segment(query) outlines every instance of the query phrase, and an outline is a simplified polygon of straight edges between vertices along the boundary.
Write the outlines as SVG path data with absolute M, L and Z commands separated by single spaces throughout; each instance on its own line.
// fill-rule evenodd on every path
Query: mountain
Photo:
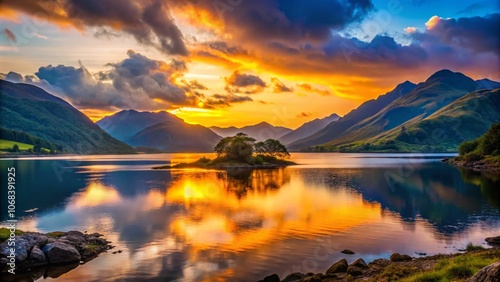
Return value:
M 500 82 L 493 81 L 485 78 L 484 79 L 476 80 L 476 82 L 478 85 L 477 91 L 478 90 L 485 89 L 490 90 L 498 88 L 500 88 Z
M 397 129 L 386 133 L 382 138 L 395 140 L 418 146 L 425 145 L 435 147 L 440 147 L 444 150 L 450 149 L 454 151 L 462 141 L 472 140 L 482 135 L 489 130 L 492 125 L 500 122 L 500 88 L 492 90 L 480 90 L 472 92 L 456 100 L 415 124 L 404 128 L 404 130 Z
M 137 133 L 146 128 L 162 122 L 170 122 L 168 121 L 183 123 L 184 121 L 176 116 L 165 111 L 157 112 L 141 112 L 134 110 L 124 110 L 109 116 L 107 116 L 96 122 L 101 128 L 117 139 L 125 142 Z
M 296 141 L 289 145 L 289 149 L 294 150 L 299 150 L 308 147 L 323 144 L 332 140 L 342 135 L 350 127 L 363 120 L 374 115 L 395 100 L 405 95 L 415 88 L 417 86 L 409 81 L 405 81 L 397 86 L 391 91 L 374 99 L 365 102 L 357 108 L 353 110 L 339 120 L 329 124 L 327 126 L 310 136 Z
M 342 119 L 328 126 L 308 139 L 313 144 L 307 146 L 321 146 L 317 149 L 340 151 L 438 151 L 453 150 L 462 141 L 483 133 L 498 117 L 497 91 L 487 90 L 475 91 L 479 89 L 495 86 L 495 82 L 482 79 L 479 83 L 460 73 L 447 70 L 441 70 L 432 75 L 424 82 L 420 83 L 407 93 L 391 102 L 376 113 L 344 129 L 334 137 L 331 131 L 333 125 L 340 123 Z M 327 141 L 318 137 L 319 133 L 332 138 Z M 291 145 L 297 145 L 297 141 Z
M 289 133 L 282 136 L 278 139 L 284 144 L 287 145 L 295 141 L 309 136 L 315 133 L 326 126 L 332 122 L 338 121 L 341 117 L 336 114 L 331 115 L 321 119 L 317 118 L 309 122 L 304 123 L 303 125 Z
M 94 123 L 85 115 L 63 100 L 48 93 L 39 87 L 32 85 L 20 83 L 14 83 L 3 80 L 0 80 L 0 123 L 2 128 L 18 131 L 22 131 L 31 135 L 45 140 L 53 144 L 62 146 L 64 152 L 68 153 L 91 154 L 108 154 L 135 153 L 135 150 L 129 146 L 113 138 Z
M 233 136 L 241 132 L 246 134 L 260 141 L 262 141 L 271 138 L 276 139 L 291 132 L 293 130 L 288 128 L 279 126 L 274 126 L 266 122 L 261 122 L 261 123 L 253 125 L 242 127 L 240 128 L 234 127 L 223 128 L 215 126 L 209 128 L 217 134 L 223 137 Z
M 146 128 L 133 136 L 127 140 L 127 143 L 133 146 L 148 147 L 155 148 L 167 152 L 213 152 L 215 146 L 222 138 L 207 128 L 200 125 L 194 125 L 176 121 L 169 121 L 156 124 Z

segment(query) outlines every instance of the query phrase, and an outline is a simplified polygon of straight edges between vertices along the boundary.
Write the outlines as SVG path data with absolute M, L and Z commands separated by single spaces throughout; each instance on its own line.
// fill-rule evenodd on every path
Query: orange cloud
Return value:
M 425 24 L 425 26 L 428 28 L 426 29 L 431 29 L 443 18 L 436 16 L 438 15 L 435 15 L 431 17 Z

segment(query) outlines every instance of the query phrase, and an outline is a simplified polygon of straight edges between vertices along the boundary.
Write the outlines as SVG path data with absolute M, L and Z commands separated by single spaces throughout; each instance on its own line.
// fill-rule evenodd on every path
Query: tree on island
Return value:
M 261 156 L 266 156 L 274 158 L 283 159 L 289 157 L 290 155 L 285 146 L 275 139 L 268 139 L 264 141 L 256 142 L 257 140 L 243 133 L 239 133 L 234 136 L 224 138 L 216 145 L 214 150 L 219 158 L 223 158 L 229 160 L 247 163 L 252 163 L 254 160 L 254 153 L 257 157 Z

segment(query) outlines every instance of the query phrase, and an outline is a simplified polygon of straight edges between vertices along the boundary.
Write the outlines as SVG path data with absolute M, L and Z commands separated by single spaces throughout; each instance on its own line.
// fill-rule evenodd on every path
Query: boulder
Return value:
M 390 256 L 390 260 L 394 262 L 409 261 L 413 260 L 412 259 L 412 257 L 408 255 L 404 254 L 395 253 Z
M 86 241 L 84 237 L 82 236 L 77 236 L 69 234 L 66 235 L 61 237 L 57 240 L 57 241 L 72 245 L 73 246 L 78 249 L 83 248 L 83 245 L 84 247 Z
M 29 251 L 32 247 L 32 246 L 28 241 L 21 237 L 16 237 L 15 242 L 15 246 L 9 246 L 8 243 L 10 241 L 5 241 L 4 243 L 0 244 L 0 257 L 7 257 L 10 253 L 10 249 L 13 248 L 15 249 L 15 259 L 17 262 L 21 262 L 25 260 L 28 256 Z
M 347 268 L 347 273 L 351 275 L 352 276 L 358 276 L 362 274 L 363 274 L 362 269 L 360 267 L 352 266 L 352 265 Z
M 326 272 L 326 274 L 330 274 L 346 272 L 348 267 L 348 264 L 346 260 L 345 259 L 341 259 L 341 260 L 332 265 Z
M 497 237 L 490 237 L 485 239 L 486 242 L 490 245 L 500 245 L 500 236 L 495 236 Z
M 307 277 L 300 282 L 320 282 L 325 281 L 323 280 L 327 278 L 326 274 L 318 273 L 311 276 Z
M 500 282 L 500 261 L 499 261 L 485 267 L 480 270 L 473 276 L 466 281 L 469 282 Z
M 48 243 L 48 239 L 50 239 L 46 236 L 38 233 L 24 233 L 21 237 L 27 241 L 30 245 L 31 246 L 35 246 L 35 245 L 41 248 L 46 244 Z
M 290 274 L 283 279 L 282 282 L 289 282 L 296 281 L 300 281 L 305 278 L 309 276 L 307 275 L 302 273 L 296 272 L 291 274 Z
M 361 258 L 358 259 L 352 263 L 351 264 L 350 266 L 353 266 L 361 268 L 368 268 L 368 266 L 365 261 Z
M 56 241 L 56 242 L 45 245 L 43 249 L 42 249 L 46 256 L 49 262 L 55 264 L 59 264 L 80 261 L 81 259 L 80 254 L 74 246 L 61 242 Z
M 278 275 L 277 274 L 273 274 L 268 276 L 267 276 L 263 279 L 258 282 L 280 282 L 280 279 Z
M 351 255 L 356 253 L 354 252 L 353 251 L 348 249 L 347 249 L 345 249 L 340 252 L 344 254 L 348 254 Z
M 36 245 L 32 248 L 32 249 L 27 259 L 31 266 L 39 266 L 49 264 L 44 252 Z

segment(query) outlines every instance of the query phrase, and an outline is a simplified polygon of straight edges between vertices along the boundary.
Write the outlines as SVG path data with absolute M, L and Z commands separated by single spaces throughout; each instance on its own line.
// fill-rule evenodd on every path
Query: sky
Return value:
M 308 121 L 336 113 L 343 116 L 364 102 L 387 92 L 403 81 L 421 82 L 440 69 L 459 71 L 474 79 L 487 78 L 500 81 L 500 0 L 489 1 L 469 0 L 456 1 L 408 0 L 198 0 L 1 0 L 0 8 L 0 78 L 37 85 L 64 99 L 96 121 L 103 117 L 125 109 L 148 111 L 168 111 L 191 123 L 209 126 L 244 126 L 264 121 L 277 125 L 295 128 Z

